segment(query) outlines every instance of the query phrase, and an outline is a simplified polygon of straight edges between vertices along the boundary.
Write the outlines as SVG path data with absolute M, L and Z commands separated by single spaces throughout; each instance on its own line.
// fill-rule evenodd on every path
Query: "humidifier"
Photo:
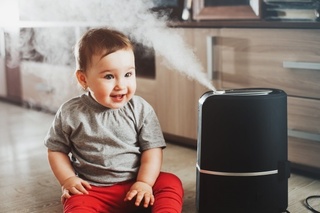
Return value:
M 277 89 L 256 88 L 238 89 L 222 91 L 208 91 L 199 100 L 199 111 L 196 178 L 196 205 L 199 213 L 227 213 L 231 212 L 244 213 L 278 213 L 283 212 L 287 209 L 288 201 L 288 179 L 290 175 L 287 157 L 287 96 L 285 92 Z

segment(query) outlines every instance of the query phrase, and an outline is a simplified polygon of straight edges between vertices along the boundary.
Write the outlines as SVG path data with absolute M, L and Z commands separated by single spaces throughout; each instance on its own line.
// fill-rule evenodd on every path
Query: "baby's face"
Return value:
M 92 58 L 92 65 L 86 72 L 86 76 L 87 86 L 91 94 L 96 101 L 102 105 L 107 107 L 115 109 L 119 108 L 123 106 L 132 98 L 135 93 L 136 89 L 136 84 L 135 65 L 134 54 L 132 50 L 128 49 L 122 49 L 124 50 L 119 50 L 106 56 L 100 55 L 94 55 Z

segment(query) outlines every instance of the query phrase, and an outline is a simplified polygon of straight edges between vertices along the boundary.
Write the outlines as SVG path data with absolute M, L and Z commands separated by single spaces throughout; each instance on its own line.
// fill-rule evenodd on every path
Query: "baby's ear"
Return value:
M 87 88 L 87 83 L 86 76 L 84 72 L 85 71 L 79 70 L 77 70 L 76 73 L 76 75 L 78 82 L 85 91 Z

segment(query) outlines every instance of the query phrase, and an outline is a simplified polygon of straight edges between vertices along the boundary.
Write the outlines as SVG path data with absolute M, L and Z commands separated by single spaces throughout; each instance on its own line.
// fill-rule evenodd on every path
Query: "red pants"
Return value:
M 148 208 L 141 207 L 137 207 L 134 205 L 134 201 L 124 201 L 125 196 L 134 182 L 126 182 L 107 187 L 97 187 L 93 186 L 88 195 L 74 195 L 65 201 L 64 206 L 64 213 L 89 213 L 93 212 L 114 213 L 143 213 L 141 212 L 150 213 L 181 213 L 183 200 L 183 188 L 180 179 L 176 176 L 170 173 L 161 172 L 153 187 L 153 192 L 155 197 L 155 201 L 154 205 Z

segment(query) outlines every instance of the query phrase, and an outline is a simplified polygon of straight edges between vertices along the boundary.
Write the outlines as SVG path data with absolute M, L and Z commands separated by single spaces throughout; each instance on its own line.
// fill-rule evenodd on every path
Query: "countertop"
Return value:
M 171 21 L 167 23 L 170 27 L 193 28 L 271 28 L 292 29 L 320 29 L 320 22 L 295 21 L 275 21 L 255 20 L 214 20 L 210 21 Z

